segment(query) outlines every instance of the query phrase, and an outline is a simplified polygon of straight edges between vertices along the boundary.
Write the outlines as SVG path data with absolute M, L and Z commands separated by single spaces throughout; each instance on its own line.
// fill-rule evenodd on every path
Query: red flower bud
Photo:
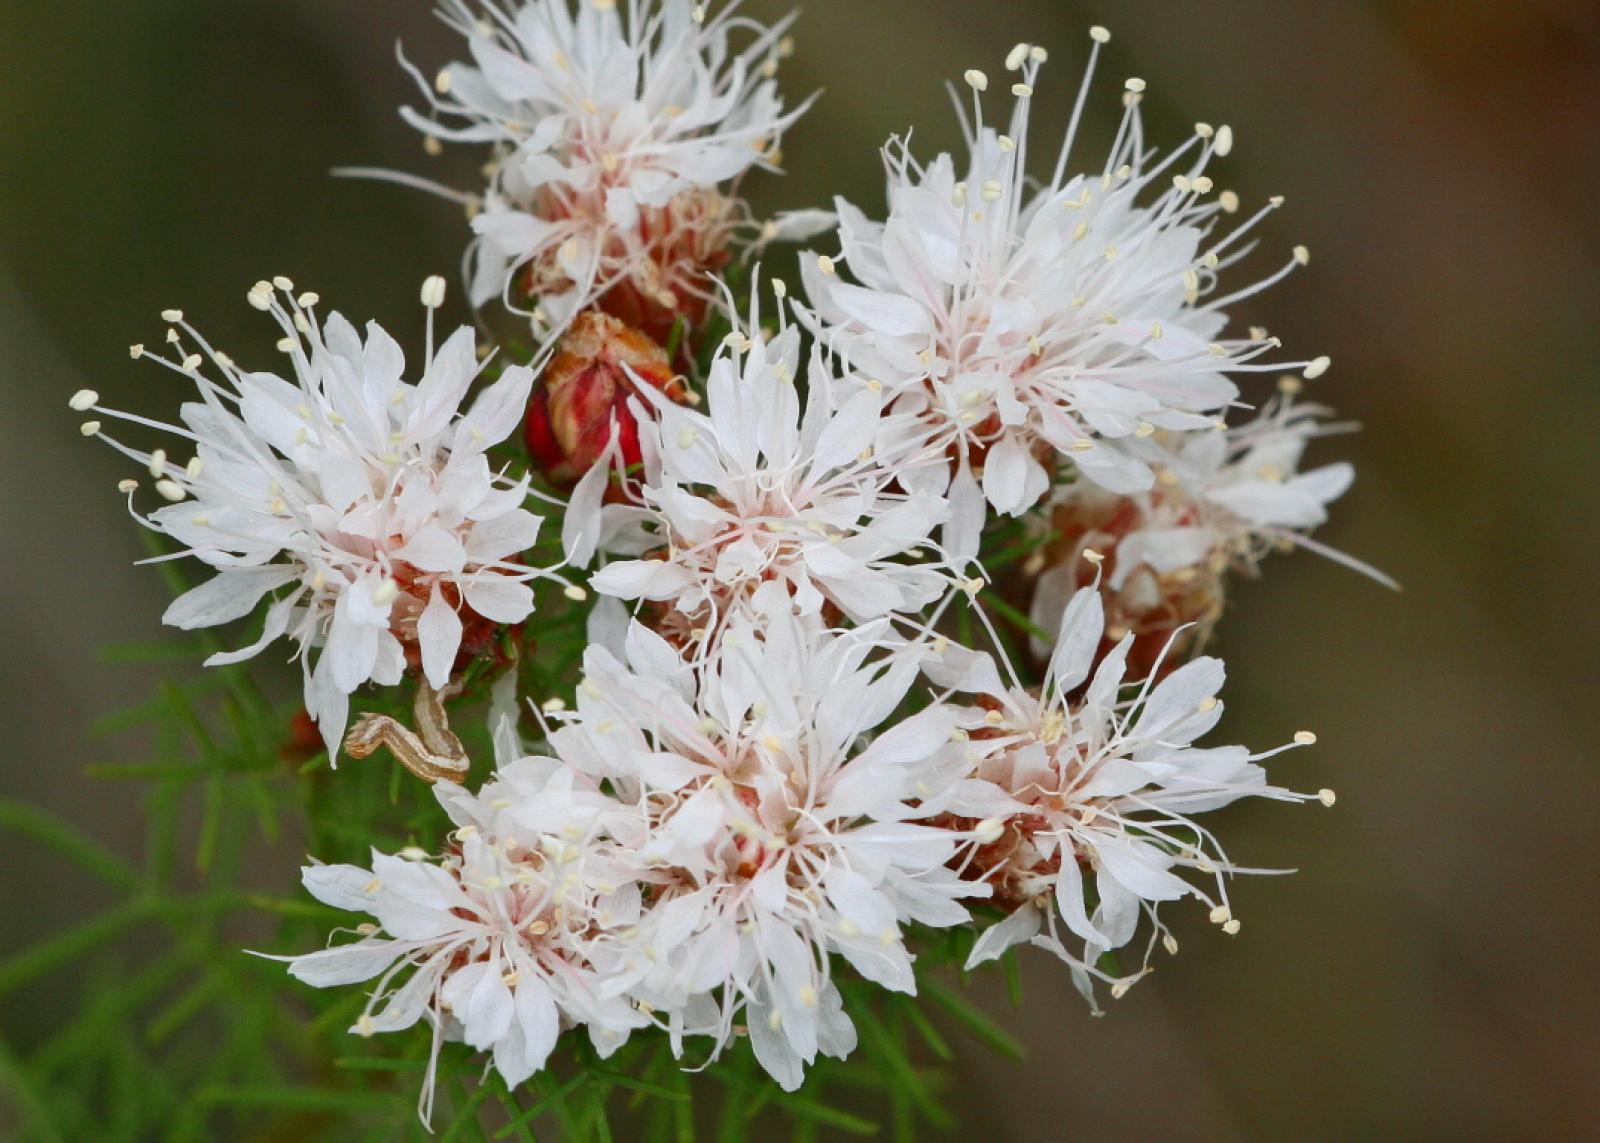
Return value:
M 563 337 L 531 398 L 525 428 L 526 445 L 537 468 L 558 487 L 575 483 L 599 459 L 615 425 L 624 466 L 640 462 L 638 427 L 628 402 L 640 383 L 652 386 L 678 402 L 687 394 L 661 346 L 639 331 L 606 314 L 588 310 L 578 316 Z

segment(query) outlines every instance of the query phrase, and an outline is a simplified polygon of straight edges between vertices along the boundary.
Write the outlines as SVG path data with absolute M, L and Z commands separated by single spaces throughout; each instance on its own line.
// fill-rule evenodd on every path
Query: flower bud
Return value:
M 674 400 L 682 401 L 685 391 L 661 346 L 639 331 L 606 314 L 588 310 L 578 316 L 563 337 L 531 398 L 525 428 L 526 445 L 537 468 L 558 487 L 573 484 L 598 460 L 606 448 L 615 424 L 623 465 L 633 465 L 641 461 L 637 423 L 628 403 L 640 384 L 650 385 Z

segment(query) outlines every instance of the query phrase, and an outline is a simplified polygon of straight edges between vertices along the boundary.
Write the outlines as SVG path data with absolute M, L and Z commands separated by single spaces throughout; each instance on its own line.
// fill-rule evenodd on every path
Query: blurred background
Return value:
M 1242 933 L 1228 940 L 1196 908 L 1170 910 L 1185 952 L 1094 1020 L 1053 961 L 1024 956 L 1025 1006 L 1013 1013 L 997 985 L 985 1001 L 1031 1048 L 1021 1066 L 970 1048 L 959 1095 L 967 1126 L 996 1141 L 1600 1139 L 1600 803 L 1592 728 L 1600 679 L 1600 352 L 1600 4 L 1569 0 L 807 0 L 785 90 L 826 92 L 784 145 L 791 174 L 748 184 L 762 209 L 823 205 L 837 191 L 875 212 L 882 204 L 876 145 L 913 122 L 922 154 L 957 141 L 941 84 L 970 66 L 994 72 L 1018 39 L 1051 47 L 1034 127 L 1064 120 L 1093 22 L 1114 31 L 1094 106 L 1108 123 L 1124 76 L 1144 76 L 1155 137 L 1178 141 L 1194 120 L 1232 123 L 1239 141 L 1224 182 L 1251 199 L 1288 196 L 1265 234 L 1274 255 L 1306 242 L 1312 267 L 1238 317 L 1270 326 L 1296 355 L 1335 358 L 1312 392 L 1366 425 L 1362 436 L 1321 446 L 1355 460 L 1361 476 L 1322 538 L 1387 570 L 1406 585 L 1398 596 L 1307 554 L 1269 562 L 1267 579 L 1239 590 L 1223 630 L 1233 734 L 1261 745 L 1314 727 L 1321 745 L 1283 759 L 1279 780 L 1303 789 L 1338 788 L 1338 809 L 1239 806 L 1222 830 L 1236 859 L 1300 871 L 1238 886 Z M 238 354 L 270 350 L 243 293 L 256 278 L 284 272 L 341 308 L 415 337 L 421 277 L 453 272 L 466 231 L 456 207 L 393 187 L 329 179 L 337 164 L 393 165 L 466 187 L 477 183 L 470 155 L 429 159 L 394 110 L 413 95 L 393 56 L 398 38 L 429 74 L 456 49 L 423 0 L 0 0 L 0 531 L 6 566 L 0 601 L 0 793 L 42 804 L 131 854 L 143 844 L 140 810 L 127 791 L 85 777 L 107 751 L 84 737 L 88 719 L 147 694 L 150 670 L 94 664 L 93 648 L 115 639 L 157 639 L 165 594 L 113 489 L 125 466 L 79 438 L 66 396 L 91 384 L 113 405 L 171 413 L 180 397 L 162 373 L 127 361 L 126 344 L 160 336 L 159 309 L 175 305 Z M 104 905 L 95 884 L 29 847 L 7 845 L 0 863 L 0 957 Z M 5 1033 L 19 1049 L 73 999 L 66 972 L 4 1007 Z M 287 886 L 301 855 L 290 846 L 263 855 L 260 878 Z M 776 17 L 789 0 L 748 0 L 751 14 Z

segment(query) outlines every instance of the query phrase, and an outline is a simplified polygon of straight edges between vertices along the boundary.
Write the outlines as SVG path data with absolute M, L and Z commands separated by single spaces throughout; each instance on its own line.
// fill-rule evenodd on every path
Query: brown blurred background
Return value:
M 1406 591 L 1396 596 L 1307 554 L 1269 564 L 1267 580 L 1240 591 L 1222 641 L 1232 669 L 1230 730 L 1257 744 L 1315 727 L 1322 744 L 1283 760 L 1282 782 L 1339 789 L 1337 811 L 1250 805 L 1231 812 L 1223 834 L 1237 859 L 1301 871 L 1238 886 L 1243 933 L 1229 941 L 1194 908 L 1171 910 L 1185 952 L 1096 1021 L 1044 955 L 1025 958 L 1026 1007 L 1011 1013 L 997 988 L 989 1006 L 1031 1045 L 1026 1066 L 970 1051 L 960 1098 L 970 1130 L 1000 1141 L 1600 1139 L 1600 819 L 1594 747 L 1600 555 L 1600 353 L 1600 4 L 1563 0 L 807 0 L 786 90 L 827 92 L 784 147 L 793 173 L 752 187 L 765 208 L 824 204 L 838 190 L 874 211 L 881 205 L 876 144 L 912 122 L 923 154 L 956 141 L 940 84 L 973 65 L 994 71 L 1018 39 L 1051 47 L 1035 123 L 1061 123 L 1093 22 L 1115 32 L 1096 102 L 1105 123 L 1123 76 L 1145 76 L 1158 137 L 1176 141 L 1195 119 L 1232 123 L 1240 143 L 1224 171 L 1247 200 L 1282 192 L 1290 201 L 1265 234 L 1275 259 L 1297 241 L 1312 247 L 1312 269 L 1238 316 L 1269 325 L 1297 354 L 1331 353 L 1336 366 L 1313 392 L 1366 424 L 1364 436 L 1324 447 L 1354 458 L 1361 474 L 1323 538 L 1396 574 Z M 91 649 L 111 639 L 155 639 L 164 594 L 112 489 L 123 469 L 109 452 L 80 441 L 65 397 L 91 384 L 113 404 L 171 412 L 179 392 L 123 348 L 159 335 L 158 310 L 179 305 L 224 344 L 267 349 L 243 291 L 259 276 L 287 272 L 344 310 L 414 335 L 416 286 L 427 272 L 453 272 L 464 232 L 456 209 L 412 192 L 327 178 L 339 163 L 391 164 L 470 186 L 474 164 L 462 155 L 429 160 L 393 111 L 411 92 L 392 55 L 397 38 L 429 72 L 456 48 L 420 0 L 72 0 L 48 5 L 0 0 L 0 440 L 5 589 L 0 595 L 0 780 L 5 794 L 34 800 L 136 852 L 142 827 L 129 796 L 82 775 L 105 751 L 84 739 L 85 720 L 147 693 L 148 671 L 91 665 Z M 102 903 L 92 885 L 26 847 L 0 860 L 0 956 L 24 946 Z M 19 1039 L 69 999 L 64 976 L 5 1015 Z M 753 14 L 776 16 L 788 0 L 749 0 Z M 278 852 L 285 883 L 300 854 Z

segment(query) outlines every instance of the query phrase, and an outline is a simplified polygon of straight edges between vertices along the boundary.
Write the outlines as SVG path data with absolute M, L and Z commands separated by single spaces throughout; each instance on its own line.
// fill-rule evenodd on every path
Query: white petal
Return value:
M 447 686 L 460 648 L 463 626 L 458 614 L 435 585 L 432 591 L 429 602 L 417 622 L 417 632 L 421 653 L 423 669 L 430 685 L 437 691 Z
M 163 616 L 163 623 L 186 630 L 216 625 L 240 618 L 252 611 L 266 593 L 293 580 L 297 573 L 291 568 L 270 567 L 224 571 L 202 584 L 185 592 L 170 604 Z

